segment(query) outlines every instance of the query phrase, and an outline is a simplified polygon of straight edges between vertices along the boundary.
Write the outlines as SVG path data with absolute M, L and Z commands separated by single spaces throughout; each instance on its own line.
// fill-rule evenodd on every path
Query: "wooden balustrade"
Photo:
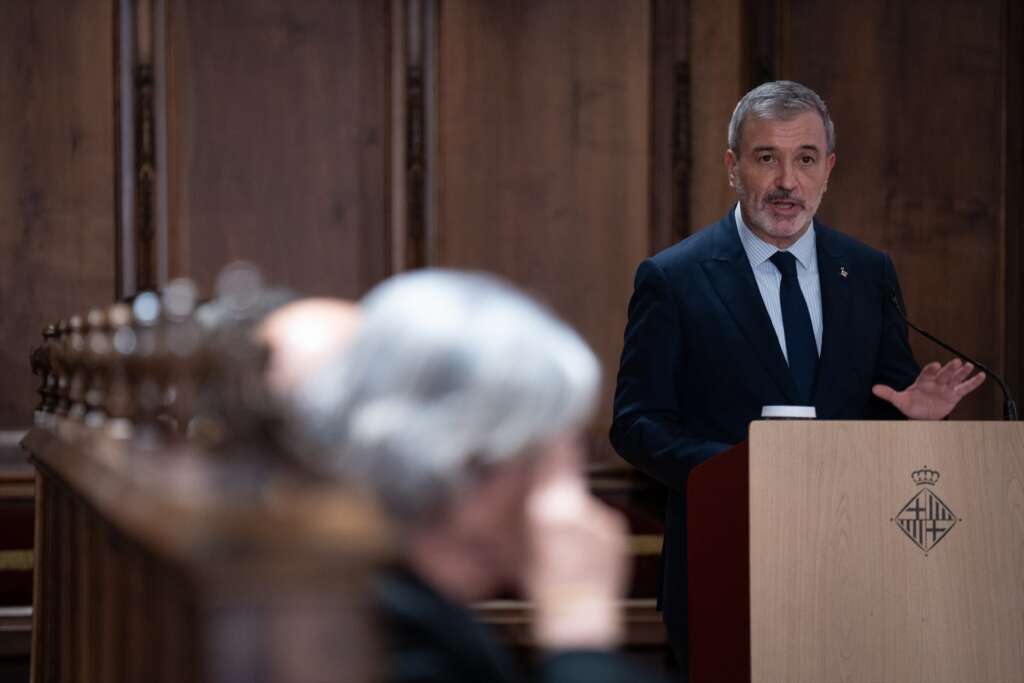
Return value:
M 367 584 L 374 566 L 389 553 L 388 530 L 369 504 L 350 492 L 320 486 L 282 455 L 278 445 L 259 438 L 259 402 L 230 405 L 221 382 L 238 386 L 261 386 L 259 362 L 240 362 L 238 357 L 259 352 L 243 333 L 225 341 L 223 325 L 205 323 L 191 283 L 177 281 L 161 294 L 152 292 L 48 326 L 30 361 L 39 383 L 35 425 L 22 442 L 36 469 L 36 544 L 32 681 L 119 681 L 373 681 L 379 661 Z M 220 321 L 232 319 L 232 302 L 218 301 Z

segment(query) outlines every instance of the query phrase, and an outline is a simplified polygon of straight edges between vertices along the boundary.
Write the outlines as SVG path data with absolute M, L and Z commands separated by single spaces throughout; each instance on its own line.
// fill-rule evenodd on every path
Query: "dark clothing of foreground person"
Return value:
M 388 683 L 518 683 L 526 681 L 540 681 L 548 683 L 656 683 L 664 679 L 634 664 L 622 655 L 605 650 L 568 650 L 545 655 L 532 671 L 526 671 L 510 654 L 487 627 L 479 622 L 472 612 L 447 600 L 407 570 L 393 569 L 379 578 L 376 595 L 386 636 Z

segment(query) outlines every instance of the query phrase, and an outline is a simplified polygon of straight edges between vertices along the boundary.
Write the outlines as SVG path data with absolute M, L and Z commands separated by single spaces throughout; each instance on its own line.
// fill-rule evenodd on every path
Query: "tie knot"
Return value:
M 782 251 L 778 251 L 768 259 L 773 263 L 780 272 L 784 278 L 789 277 L 796 277 L 796 260 L 792 253 Z

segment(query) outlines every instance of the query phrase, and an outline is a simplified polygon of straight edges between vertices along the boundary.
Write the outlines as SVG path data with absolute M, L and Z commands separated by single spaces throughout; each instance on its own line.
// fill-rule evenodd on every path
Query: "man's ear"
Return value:
M 736 167 L 738 163 L 738 159 L 731 149 L 727 149 L 724 157 L 724 161 L 728 176 L 729 184 L 732 188 L 736 186 Z
M 828 181 L 831 173 L 835 165 L 836 161 L 836 155 L 834 151 L 827 157 L 826 162 L 826 176 L 823 191 L 827 190 L 828 185 Z

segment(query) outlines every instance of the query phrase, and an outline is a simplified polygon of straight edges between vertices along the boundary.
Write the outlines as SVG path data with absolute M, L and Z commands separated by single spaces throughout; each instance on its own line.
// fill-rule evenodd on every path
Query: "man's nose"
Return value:
M 793 165 L 787 162 L 784 162 L 779 165 L 776 180 L 776 185 L 779 189 L 787 191 L 792 191 L 796 189 L 796 174 Z

